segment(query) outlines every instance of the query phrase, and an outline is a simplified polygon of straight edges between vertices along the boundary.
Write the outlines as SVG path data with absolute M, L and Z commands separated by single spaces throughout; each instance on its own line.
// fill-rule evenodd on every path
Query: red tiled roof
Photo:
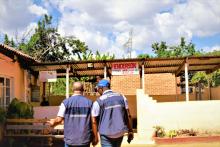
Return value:
M 19 56 L 25 60 L 31 61 L 34 62 L 39 63 L 39 61 L 38 61 L 32 57 L 20 51 L 16 50 L 16 49 L 4 44 L 0 44 L 0 52 L 2 52 L 6 54 L 10 54 Z

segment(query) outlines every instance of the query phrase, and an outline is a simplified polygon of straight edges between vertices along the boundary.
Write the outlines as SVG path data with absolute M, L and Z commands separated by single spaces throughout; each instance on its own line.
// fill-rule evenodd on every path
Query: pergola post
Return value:
M 144 73 L 145 75 L 144 66 L 144 62 L 142 65 L 142 71 L 141 69 L 142 73 L 142 76 L 141 74 L 142 78 L 142 88 L 145 94 L 145 82 Z
M 69 69 L 70 71 L 69 65 L 67 65 L 66 72 L 66 98 L 69 98 Z
M 186 60 L 185 65 L 185 91 L 186 97 L 186 101 L 189 101 L 189 84 L 188 71 L 188 60 Z

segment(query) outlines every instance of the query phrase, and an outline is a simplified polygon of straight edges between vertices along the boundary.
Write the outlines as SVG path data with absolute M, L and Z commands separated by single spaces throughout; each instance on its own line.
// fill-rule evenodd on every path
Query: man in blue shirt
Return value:
M 123 139 L 124 134 L 128 132 L 128 140 L 129 144 L 130 142 L 133 138 L 133 133 L 131 125 L 131 118 L 128 107 L 127 99 L 122 95 L 118 93 L 114 92 L 110 89 L 110 85 L 109 81 L 104 79 L 104 80 L 99 81 L 97 85 L 98 90 L 97 88 L 98 93 L 101 95 L 94 103 L 92 109 L 92 122 L 98 122 L 98 130 L 100 135 L 102 147 L 120 147 Z
M 82 83 L 76 81 L 73 85 L 73 91 L 74 93 L 70 98 L 66 99 L 61 103 L 59 111 L 56 118 L 55 119 L 51 119 L 48 123 L 53 127 L 59 124 L 64 120 L 64 137 L 65 147 L 89 147 L 91 141 L 94 146 L 98 143 L 97 126 L 94 126 L 97 124 L 91 124 L 91 113 L 92 101 L 83 96 L 83 91 L 84 91 Z

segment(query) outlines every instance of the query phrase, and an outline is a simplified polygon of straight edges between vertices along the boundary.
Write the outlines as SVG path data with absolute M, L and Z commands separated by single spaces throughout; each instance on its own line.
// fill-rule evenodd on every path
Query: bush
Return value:
M 160 126 L 155 126 L 153 127 L 155 130 L 155 136 L 158 137 L 164 137 L 166 135 L 165 132 L 164 128 Z
M 29 104 L 24 102 L 20 102 L 17 98 L 14 98 L 10 104 L 8 108 L 7 114 L 7 118 L 33 118 L 33 114 L 34 114 L 32 105 Z
M 4 124 L 4 123 L 6 119 L 6 113 L 4 109 L 0 107 L 0 124 Z

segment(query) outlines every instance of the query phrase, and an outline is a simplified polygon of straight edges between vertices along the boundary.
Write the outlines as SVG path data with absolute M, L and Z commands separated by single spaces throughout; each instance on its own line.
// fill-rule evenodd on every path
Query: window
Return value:
M 12 82 L 11 78 L 0 76 L 0 106 L 5 106 L 9 105 L 10 101 L 11 101 L 12 93 Z

